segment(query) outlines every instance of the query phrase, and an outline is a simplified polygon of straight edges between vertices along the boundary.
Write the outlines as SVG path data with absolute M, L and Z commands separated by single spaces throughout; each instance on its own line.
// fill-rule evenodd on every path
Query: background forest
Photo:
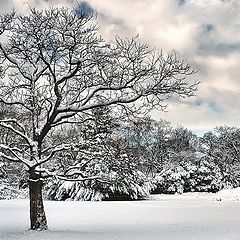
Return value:
M 56 143 L 72 144 L 72 148 L 58 153 L 54 157 L 49 171 L 66 174 L 72 178 L 66 179 L 59 174 L 51 179 L 45 179 L 44 194 L 46 199 L 57 200 L 118 200 L 141 199 L 148 197 L 152 193 L 179 193 L 196 191 L 201 192 L 216 192 L 224 188 L 238 187 L 240 185 L 239 170 L 240 148 L 240 128 L 222 126 L 206 133 L 201 137 L 196 136 L 193 132 L 183 127 L 173 127 L 170 122 L 159 120 L 154 120 L 150 117 L 122 118 L 105 106 L 92 110 L 90 117 L 84 120 L 84 124 L 68 125 L 60 128 L 47 140 Z M 7 162 L 1 159 L 0 172 L 0 199 L 20 198 L 28 196 L 26 172 L 23 165 Z M 1 145 L 14 140 L 15 144 L 21 146 L 21 141 L 14 136 L 10 131 L 5 130 L 1 138 Z M 0 115 L 2 119 L 9 115 L 19 118 L 24 116 L 12 109 L 5 109 L 2 105 Z M 71 170 L 74 171 L 71 177 Z M 79 179 L 81 175 L 83 180 Z

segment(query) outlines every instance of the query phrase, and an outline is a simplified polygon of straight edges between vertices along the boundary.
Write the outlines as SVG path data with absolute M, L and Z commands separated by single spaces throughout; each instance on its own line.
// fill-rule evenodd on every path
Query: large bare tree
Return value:
M 185 78 L 194 72 L 184 60 L 179 60 L 174 52 L 167 54 L 163 52 L 158 53 L 149 49 L 147 45 L 139 43 L 138 38 L 122 39 L 118 37 L 110 44 L 105 43 L 98 33 L 98 29 L 95 25 L 95 16 L 83 16 L 76 9 L 58 8 L 53 8 L 43 11 L 39 11 L 31 7 L 27 15 L 19 14 L 13 11 L 0 17 L 0 58 L 1 62 L 0 103 L 6 106 L 14 106 L 17 117 L 0 118 L 0 129 L 6 129 L 12 132 L 20 141 L 15 141 L 0 145 L 1 157 L 9 161 L 18 162 L 25 165 L 29 177 L 30 211 L 31 229 L 47 230 L 47 222 L 43 206 L 42 193 L 43 179 L 52 175 L 64 179 L 76 176 L 79 170 L 76 166 L 59 176 L 48 168 L 57 153 L 69 150 L 72 144 L 66 141 L 56 144 L 52 143 L 51 138 L 52 133 L 60 127 L 85 121 L 90 110 L 104 106 L 117 107 L 118 111 L 124 110 L 133 112 L 143 109 L 149 110 L 155 107 L 160 108 L 164 106 L 164 101 L 175 94 L 184 97 L 193 96 L 198 83 L 188 83 Z M 84 175 L 80 174 L 76 180 L 84 180 Z

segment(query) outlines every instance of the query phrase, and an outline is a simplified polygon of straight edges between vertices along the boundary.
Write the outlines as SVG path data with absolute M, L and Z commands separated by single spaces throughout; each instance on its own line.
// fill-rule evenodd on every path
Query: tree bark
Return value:
M 48 226 L 47 225 L 47 221 L 44 209 L 43 203 L 42 192 L 43 182 L 40 177 L 40 176 L 34 173 L 30 173 L 29 184 L 29 188 L 30 208 L 30 229 L 33 230 L 37 230 L 41 231 L 43 230 L 47 230 Z

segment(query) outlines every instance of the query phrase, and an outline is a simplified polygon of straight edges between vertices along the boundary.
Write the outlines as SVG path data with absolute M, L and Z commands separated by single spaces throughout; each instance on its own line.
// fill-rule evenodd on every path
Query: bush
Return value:
M 111 174 L 111 180 L 109 177 L 109 181 L 98 181 L 94 180 L 82 182 L 56 181 L 58 180 L 53 181 L 47 185 L 46 190 L 46 194 L 48 199 L 53 200 L 65 200 L 88 201 L 115 200 L 130 200 L 143 199 L 149 196 L 151 191 L 155 186 L 151 180 L 147 180 L 146 176 L 141 172 L 137 171 L 134 175 L 130 176 L 126 176 L 124 179 L 120 179 L 116 172 Z
M 223 176 L 219 168 L 215 164 L 210 162 L 209 159 L 203 158 L 194 163 L 189 161 L 182 161 L 171 166 L 163 170 L 155 176 L 157 187 L 154 192 L 157 193 L 176 193 L 191 192 L 195 191 L 200 192 L 216 192 L 224 187 Z

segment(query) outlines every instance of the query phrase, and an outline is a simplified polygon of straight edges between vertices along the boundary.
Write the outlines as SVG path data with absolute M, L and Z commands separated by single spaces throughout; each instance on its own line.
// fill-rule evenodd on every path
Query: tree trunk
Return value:
M 29 183 L 29 187 L 30 207 L 30 229 L 33 230 L 37 230 L 41 231 L 43 230 L 47 230 L 47 222 L 43 204 L 42 192 L 43 182 L 40 178 L 40 176 L 34 173 L 32 173 L 31 175 L 30 173 Z

